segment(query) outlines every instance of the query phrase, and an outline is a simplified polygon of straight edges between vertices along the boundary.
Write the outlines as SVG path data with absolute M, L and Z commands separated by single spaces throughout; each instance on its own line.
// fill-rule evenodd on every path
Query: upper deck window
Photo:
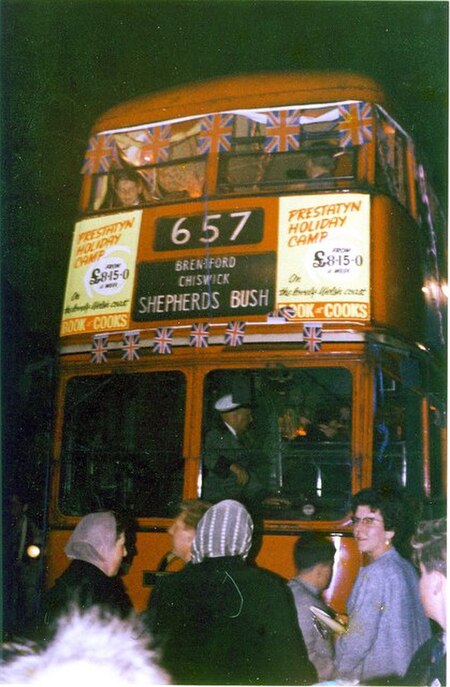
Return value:
M 345 102 L 326 105 L 296 106 L 282 108 L 215 113 L 180 121 L 176 120 L 98 134 L 91 138 L 82 171 L 92 178 L 90 193 L 89 211 L 134 205 L 133 201 L 123 201 L 118 192 L 120 173 L 129 172 L 139 175 L 139 204 L 170 202 L 203 196 L 207 177 L 207 161 L 219 158 L 217 194 L 237 191 L 278 190 L 281 183 L 288 192 L 296 183 L 305 182 L 309 188 L 322 188 L 325 180 L 354 178 L 354 148 L 372 142 L 373 128 L 373 109 L 370 104 L 361 102 Z M 316 170 L 310 166 L 315 161 Z
M 408 171 L 408 152 L 413 153 L 411 140 L 388 114 L 378 107 L 377 112 L 377 184 L 400 202 L 406 209 L 411 209 L 411 198 L 409 190 Z

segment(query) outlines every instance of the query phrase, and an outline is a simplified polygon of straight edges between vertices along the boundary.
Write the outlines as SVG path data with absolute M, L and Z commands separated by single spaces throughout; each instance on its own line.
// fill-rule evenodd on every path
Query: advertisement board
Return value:
M 126 329 L 129 325 L 136 259 L 142 215 L 142 210 L 136 210 L 85 219 L 75 225 L 63 310 L 60 335 L 65 336 L 73 334 L 104 332 L 120 329 Z
M 287 307 L 290 320 L 329 321 L 370 320 L 370 199 L 368 195 L 358 193 L 291 196 L 279 199 L 279 215 L 276 294 L 278 308 Z

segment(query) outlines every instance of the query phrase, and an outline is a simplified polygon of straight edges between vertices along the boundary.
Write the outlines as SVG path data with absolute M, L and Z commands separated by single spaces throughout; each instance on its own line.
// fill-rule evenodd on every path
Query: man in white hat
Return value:
M 242 402 L 231 393 L 220 397 L 213 407 L 220 413 L 222 421 L 221 429 L 214 429 L 207 433 L 204 450 L 204 472 L 203 497 L 213 502 L 228 498 L 245 501 L 254 498 L 256 494 L 262 490 L 261 483 L 250 468 L 251 456 L 249 449 L 244 445 L 242 438 L 252 422 L 252 413 L 250 404 Z

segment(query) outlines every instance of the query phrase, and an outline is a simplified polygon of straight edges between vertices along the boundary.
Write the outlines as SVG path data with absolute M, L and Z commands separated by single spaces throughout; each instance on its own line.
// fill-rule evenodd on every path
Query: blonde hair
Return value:
M 423 521 L 419 523 L 415 534 L 411 540 L 411 544 L 413 548 L 413 558 L 418 566 L 421 562 L 428 572 L 435 570 L 446 576 L 447 540 L 447 536 L 446 517 L 443 518 Z

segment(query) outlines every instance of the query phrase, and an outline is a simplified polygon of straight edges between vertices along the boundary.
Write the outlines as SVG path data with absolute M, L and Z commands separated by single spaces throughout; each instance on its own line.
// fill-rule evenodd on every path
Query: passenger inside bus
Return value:
M 350 409 L 347 405 L 343 405 L 337 409 L 330 407 L 325 407 L 319 410 L 317 414 L 316 425 L 319 435 L 319 440 L 326 441 L 349 441 L 349 429 Z
M 335 166 L 335 158 L 327 151 L 322 148 L 315 147 L 307 156 L 305 166 L 307 177 L 314 180 L 321 179 L 329 179 L 333 174 Z
M 139 205 L 145 202 L 144 183 L 142 177 L 134 170 L 121 169 L 117 171 L 114 175 L 113 190 L 114 188 L 114 195 L 113 206 L 119 206 L 129 207 Z

